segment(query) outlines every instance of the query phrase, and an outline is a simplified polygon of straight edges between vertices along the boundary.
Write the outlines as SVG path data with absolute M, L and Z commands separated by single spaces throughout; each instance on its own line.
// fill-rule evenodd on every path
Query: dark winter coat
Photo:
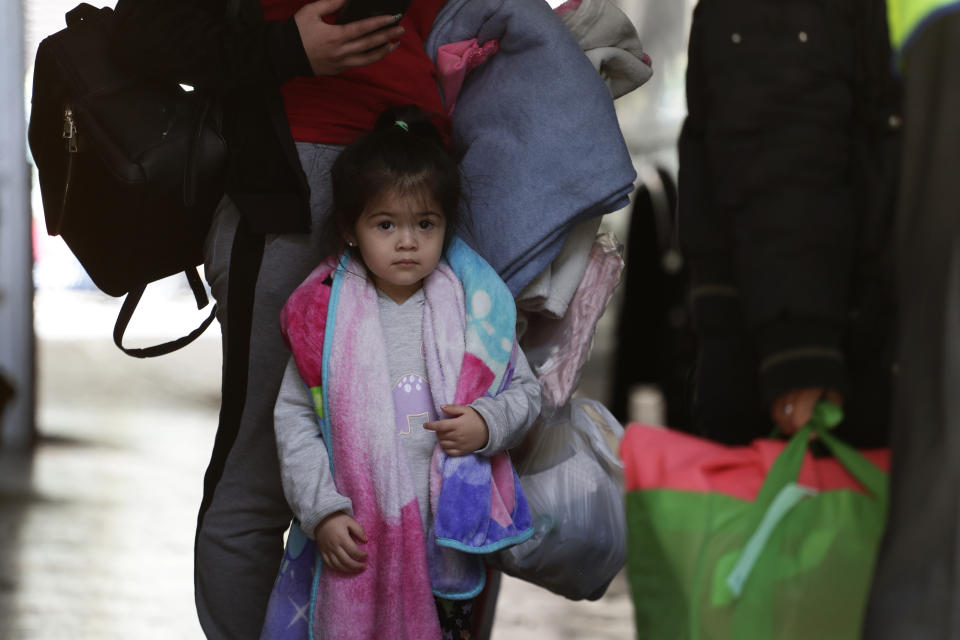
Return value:
M 851 358 L 879 359 L 881 349 L 889 354 L 893 323 L 889 245 L 897 169 L 898 89 L 892 76 L 883 0 L 700 0 L 693 17 L 687 76 L 688 115 L 680 137 L 679 207 L 681 239 L 692 270 L 692 300 L 699 333 L 706 338 L 736 333 L 746 335 L 758 382 L 759 399 L 765 406 L 788 390 L 818 386 L 849 392 Z
M 223 130 L 230 152 L 226 189 L 254 233 L 306 232 L 309 227 L 309 192 L 285 115 L 280 86 L 295 76 L 313 76 L 295 21 L 265 22 L 259 0 L 229 0 L 230 20 L 224 18 L 228 15 L 228 0 L 119 0 L 116 7 L 115 48 L 120 58 L 133 61 L 142 72 L 168 78 L 219 94 L 223 102 Z

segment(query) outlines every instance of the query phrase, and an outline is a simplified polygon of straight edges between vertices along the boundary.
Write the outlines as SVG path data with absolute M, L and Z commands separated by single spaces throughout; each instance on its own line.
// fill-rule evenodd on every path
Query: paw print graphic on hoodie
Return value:
M 409 435 L 412 429 L 422 428 L 423 423 L 436 419 L 435 412 L 432 405 L 432 400 L 429 383 L 427 379 L 417 374 L 405 374 L 396 381 L 392 389 L 395 412 L 395 418 L 398 436 Z

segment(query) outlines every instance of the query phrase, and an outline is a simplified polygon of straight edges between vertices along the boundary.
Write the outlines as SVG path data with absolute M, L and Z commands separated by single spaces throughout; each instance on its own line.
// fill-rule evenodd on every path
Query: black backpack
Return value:
M 210 98 L 191 88 L 138 75 L 115 61 L 109 49 L 113 10 L 82 3 L 66 14 L 67 28 L 42 40 L 35 59 L 32 105 L 28 133 L 29 143 L 38 171 L 47 233 L 61 236 L 99 289 L 112 296 L 126 296 L 114 327 L 114 341 L 123 352 L 136 357 L 151 357 L 177 350 L 197 338 L 215 318 L 216 304 L 199 328 L 179 339 L 139 350 L 122 346 L 123 335 L 147 283 L 184 271 L 200 309 L 209 303 L 196 267 L 202 260 L 202 246 L 215 208 L 223 193 L 223 170 L 226 160 L 226 145 L 220 133 L 219 114 Z

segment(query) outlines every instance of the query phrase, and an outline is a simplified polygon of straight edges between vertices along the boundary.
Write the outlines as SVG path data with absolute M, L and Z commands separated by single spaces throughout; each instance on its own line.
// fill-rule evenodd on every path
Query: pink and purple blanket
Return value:
M 517 477 L 506 455 L 449 457 L 437 446 L 431 464 L 430 490 L 433 519 L 429 532 L 424 532 L 414 488 L 394 427 L 394 410 L 375 287 L 359 262 L 344 254 L 323 262 L 292 295 L 283 311 L 282 325 L 300 374 L 313 394 L 320 432 L 324 440 L 338 491 L 353 500 L 354 516 L 369 536 L 367 569 L 358 574 L 344 574 L 324 569 L 313 544 L 294 523 L 269 605 L 262 638 L 392 638 L 418 640 L 441 637 L 433 595 L 454 599 L 472 598 L 483 590 L 485 575 L 482 556 L 528 539 L 533 532 L 530 514 Z M 438 416 L 445 404 L 466 404 L 483 395 L 496 395 L 510 383 L 516 350 L 514 300 L 493 269 L 460 239 L 454 238 L 438 268 L 425 279 L 424 344 L 433 402 Z

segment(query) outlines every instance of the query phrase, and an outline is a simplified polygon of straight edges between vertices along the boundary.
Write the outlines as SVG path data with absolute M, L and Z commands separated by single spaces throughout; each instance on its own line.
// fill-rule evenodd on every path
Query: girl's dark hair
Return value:
M 396 189 L 403 193 L 417 193 L 424 189 L 434 197 L 441 208 L 446 220 L 446 241 L 450 238 L 457 224 L 461 191 L 460 174 L 457 162 L 445 143 L 443 136 L 425 113 L 415 106 L 389 108 L 379 116 L 373 130 L 363 135 L 345 148 L 334 162 L 331 170 L 333 215 L 341 237 L 347 232 L 351 232 L 370 199 L 380 194 L 386 189 Z

